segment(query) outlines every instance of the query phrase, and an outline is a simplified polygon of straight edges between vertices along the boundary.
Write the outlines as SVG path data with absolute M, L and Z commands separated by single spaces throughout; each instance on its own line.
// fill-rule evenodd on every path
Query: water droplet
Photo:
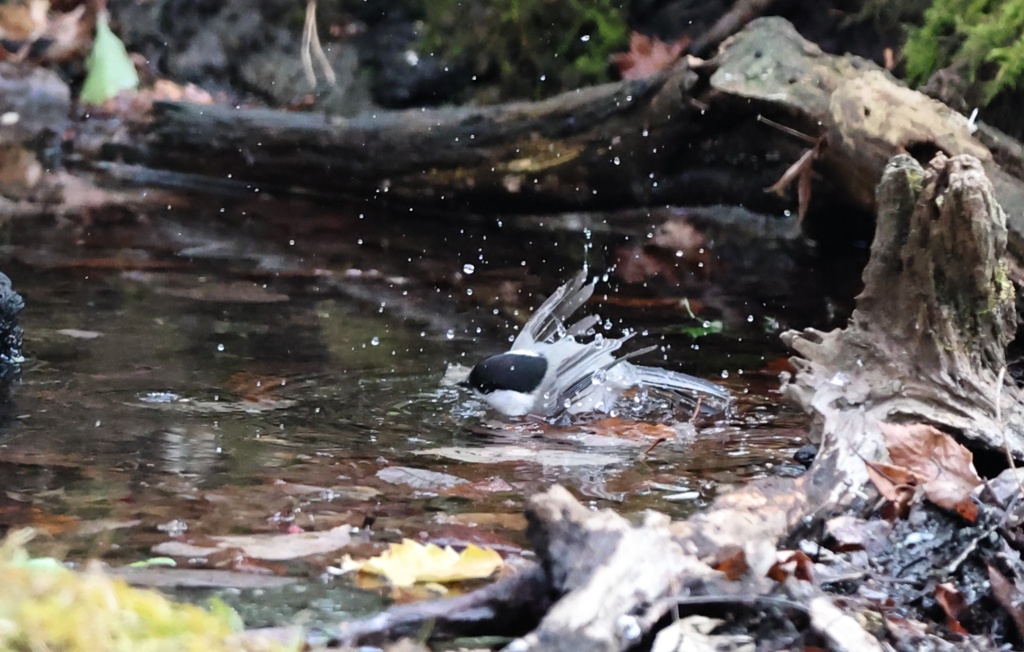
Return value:
M 369 343 L 373 346 L 377 346 L 381 343 L 379 337 L 374 336 Z
M 464 274 L 469 275 L 473 274 L 475 271 L 475 265 L 466 263 L 463 267 L 462 270 Z
M 455 333 L 454 329 L 448 329 L 445 334 L 446 338 L 446 339 L 450 340 L 454 339 L 455 335 Z
M 621 161 L 619 157 L 617 156 L 613 158 L 613 164 L 617 166 L 621 164 Z
M 720 374 L 722 379 L 728 379 L 729 377 L 729 372 L 726 370 L 722 370 L 721 374 Z
M 580 41 L 585 43 L 590 41 L 591 37 L 589 34 L 585 34 L 581 36 L 580 37 Z
M 223 343 L 219 343 L 216 348 L 218 352 L 222 352 L 225 351 L 225 346 Z
M 754 321 L 754 317 L 751 313 L 747 318 L 748 323 L 752 323 Z
M 473 294 L 473 289 L 471 288 L 467 288 L 466 291 L 466 295 L 468 296 L 472 296 Z

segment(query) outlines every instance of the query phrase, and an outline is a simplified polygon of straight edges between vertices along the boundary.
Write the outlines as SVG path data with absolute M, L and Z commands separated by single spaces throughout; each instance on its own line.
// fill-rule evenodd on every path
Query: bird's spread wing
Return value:
M 584 269 L 553 293 L 533 314 L 513 343 L 512 349 L 530 349 L 534 343 L 549 342 L 561 331 L 566 331 L 565 321 L 593 295 L 594 283 L 586 283 L 587 271 Z M 587 329 L 594 324 L 589 323 Z
M 512 349 L 525 349 L 541 353 L 552 363 L 534 408 L 536 413 L 548 416 L 559 416 L 574 403 L 593 385 L 596 372 L 608 371 L 629 359 L 647 352 L 656 347 L 651 347 L 617 358 L 614 354 L 631 335 L 620 338 L 604 338 L 599 336 L 587 343 L 578 342 L 574 336 L 582 335 L 601 321 L 597 315 L 586 317 L 568 326 L 567 319 L 589 300 L 594 291 L 594 282 L 587 283 L 587 270 L 583 269 L 557 290 L 537 308 L 513 343 Z M 713 383 L 678 372 L 657 368 L 628 364 L 621 368 L 627 375 L 630 384 L 637 383 L 666 392 L 687 396 L 697 393 L 722 401 L 729 401 L 729 392 Z
M 558 415 L 593 383 L 595 373 L 610 368 L 627 358 L 616 358 L 614 354 L 630 336 L 620 338 L 606 338 L 600 337 L 588 343 L 580 343 L 571 338 L 565 338 L 551 345 L 546 355 L 551 359 L 561 360 L 549 377 L 538 404 L 541 412 L 550 416 Z

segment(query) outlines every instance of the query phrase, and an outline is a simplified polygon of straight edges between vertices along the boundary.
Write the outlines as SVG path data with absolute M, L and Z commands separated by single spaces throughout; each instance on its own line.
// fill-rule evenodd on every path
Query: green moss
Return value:
M 629 32 L 621 0 L 430 0 L 425 5 L 425 33 L 420 45 L 421 52 L 435 54 L 464 66 L 480 82 L 496 82 L 502 99 L 515 98 L 539 98 L 581 86 L 610 80 L 609 54 L 627 49 Z
M 1008 264 L 1005 260 L 999 263 L 997 270 L 997 275 L 995 280 L 998 288 L 996 296 L 997 307 L 1004 305 L 1012 305 L 1015 300 L 1015 288 L 1008 271 Z
M 982 102 L 987 105 L 999 92 L 1016 86 L 1024 70 L 1024 0 L 934 0 L 932 6 L 925 11 L 923 25 L 911 30 L 904 48 L 907 77 L 913 83 L 922 84 L 937 70 L 952 66 L 970 83 L 980 84 Z
M 0 548 L 0 650 L 121 651 L 201 651 L 205 652 L 259 650 L 268 652 L 300 649 L 299 642 L 289 648 L 263 639 L 241 637 L 241 619 L 228 607 L 219 602 L 207 610 L 191 605 L 173 603 L 157 592 L 129 587 L 123 580 L 110 577 L 95 567 L 80 573 L 68 570 L 52 559 L 31 559 L 23 548 L 32 533 L 23 530 L 9 536 Z

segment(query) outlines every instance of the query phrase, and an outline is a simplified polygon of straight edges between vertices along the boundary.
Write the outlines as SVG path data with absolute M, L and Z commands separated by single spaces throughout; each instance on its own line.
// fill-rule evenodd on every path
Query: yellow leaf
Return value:
M 423 545 L 405 538 L 400 544 L 390 544 L 388 550 L 376 557 L 363 561 L 356 561 L 346 556 L 341 563 L 344 570 L 356 570 L 384 577 L 394 585 L 400 587 L 410 586 L 416 583 L 436 582 L 440 583 L 487 578 L 503 565 L 502 557 L 494 550 L 470 545 L 460 554 L 449 546 L 442 549 L 434 544 Z

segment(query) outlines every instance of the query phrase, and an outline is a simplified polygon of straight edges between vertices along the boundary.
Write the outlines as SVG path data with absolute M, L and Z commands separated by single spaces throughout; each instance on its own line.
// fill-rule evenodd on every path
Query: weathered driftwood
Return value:
M 1005 273 L 1005 220 L 979 162 L 969 157 L 936 157 L 925 172 L 910 156 L 898 156 L 888 166 L 879 189 L 879 225 L 858 308 L 848 328 L 825 334 L 812 331 L 786 333 L 786 338 L 806 359 L 795 360 L 799 371 L 783 390 L 812 414 L 822 441 L 819 455 L 804 478 L 761 480 L 717 499 L 708 510 L 676 524 L 654 513 L 635 526 L 612 513 L 588 511 L 558 486 L 532 499 L 528 509 L 530 539 L 541 563 L 543 589 L 535 595 L 553 604 L 538 622 L 534 603 L 502 599 L 504 623 L 529 624 L 534 629 L 511 645 L 509 650 L 625 650 L 651 639 L 675 613 L 682 616 L 727 605 L 729 611 L 777 612 L 813 637 L 802 642 L 838 650 L 881 650 L 878 628 L 869 633 L 838 603 L 810 582 L 769 580 L 767 571 L 777 558 L 776 546 L 813 531 L 820 542 L 820 525 L 833 514 L 867 514 L 878 501 L 866 472 L 867 464 L 888 457 L 877 421 L 926 421 L 972 438 L 978 447 L 1024 454 L 1018 389 L 1001 385 L 1005 346 L 1014 332 L 1013 293 Z M 341 639 L 351 645 L 404 633 L 444 612 L 444 631 L 453 634 L 451 611 L 469 605 L 477 614 L 487 601 L 482 593 L 424 606 L 403 606 L 400 618 L 381 617 L 343 626 Z M 947 573 L 961 565 L 1007 516 L 988 517 L 997 524 L 961 538 Z M 889 636 L 902 641 L 904 649 L 945 643 L 928 632 L 895 632 L 889 622 Z M 720 570 L 724 557 L 742 558 L 742 568 L 728 581 Z M 531 570 L 527 581 L 537 582 L 538 570 Z M 489 588 L 506 597 L 509 590 Z
M 663 75 L 573 91 L 541 102 L 482 107 L 377 113 L 346 120 L 314 115 L 165 103 L 156 105 L 142 146 L 110 150 L 147 166 L 233 179 L 265 190 L 298 190 L 370 201 L 392 201 L 444 210 L 498 211 L 578 209 L 672 203 L 744 203 L 751 207 L 775 210 L 793 203 L 764 192 L 809 145 L 758 121 L 761 115 L 825 140 L 817 160 L 811 216 L 816 206 L 833 206 L 826 218 L 835 223 L 836 205 L 852 207 L 865 216 L 874 210 L 874 190 L 889 157 L 906 150 L 927 161 L 935 151 L 971 154 L 980 160 L 1009 216 L 1010 251 L 1024 260 L 1024 185 L 1017 176 L 1024 168 L 1020 145 L 987 129 L 973 134 L 968 119 L 920 93 L 909 90 L 876 65 L 858 57 L 829 55 L 805 40 L 782 18 L 761 18 L 724 43 L 716 58 L 692 68 L 685 60 Z
M 340 625 L 336 633 L 338 642 L 350 646 L 373 644 L 431 629 L 433 636 L 479 634 L 490 617 L 490 634 L 519 635 L 525 626 L 533 629 L 505 649 L 521 652 L 532 650 L 579 652 L 586 650 L 626 651 L 653 637 L 673 614 L 686 615 L 698 612 L 739 609 L 787 620 L 799 620 L 838 650 L 882 650 L 860 625 L 844 614 L 819 590 L 806 583 L 771 581 L 764 575 L 776 560 L 776 547 L 758 532 L 743 533 L 731 543 L 735 554 L 751 567 L 739 578 L 727 579 L 683 539 L 674 537 L 667 517 L 650 511 L 637 526 L 608 510 L 595 512 L 581 505 L 564 488 L 556 487 L 531 499 L 528 509 L 530 539 L 540 559 L 540 566 L 468 595 L 435 602 L 397 606 L 377 616 Z
M 343 623 L 335 634 L 339 640 L 349 645 L 378 645 L 404 637 L 416 637 L 424 634 L 424 625 L 429 625 L 429 635 L 437 638 L 484 635 L 497 633 L 514 636 L 526 633 L 536 625 L 550 605 L 547 577 L 541 568 L 535 565 L 526 565 L 514 574 L 476 591 L 450 599 L 399 605 L 369 618 Z
M 910 156 L 898 156 L 890 163 L 879 189 L 880 214 L 870 262 L 864 273 L 865 288 L 848 327 L 825 334 L 812 330 L 785 333 L 782 338 L 803 357 L 796 359 L 798 374 L 782 391 L 811 413 L 822 433 L 850 433 L 840 438 L 858 446 L 862 456 L 872 458 L 879 441 L 877 421 L 922 422 L 948 428 L 995 451 L 1007 448 L 1018 458 L 1024 457 L 1024 405 L 1019 389 L 1004 376 L 1005 348 L 1015 335 L 1014 291 L 1006 269 L 1006 219 L 980 163 L 967 155 L 948 159 L 939 154 L 925 171 Z

